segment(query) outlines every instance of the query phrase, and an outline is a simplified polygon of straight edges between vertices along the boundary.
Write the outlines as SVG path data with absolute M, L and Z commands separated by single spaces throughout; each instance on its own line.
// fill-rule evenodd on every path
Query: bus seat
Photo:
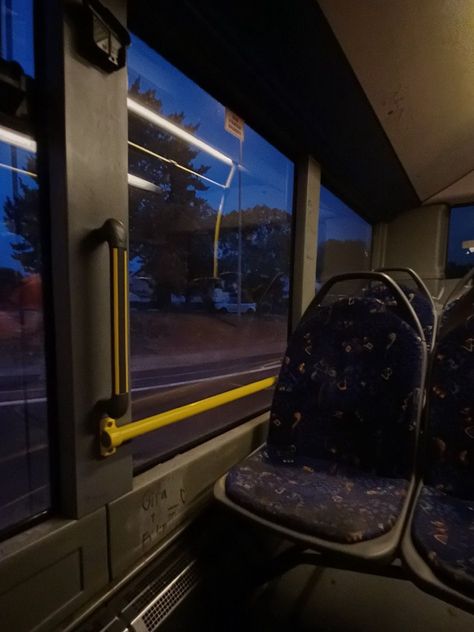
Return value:
M 437 324 L 437 310 L 433 299 L 426 285 L 419 276 L 413 269 L 400 267 L 401 268 L 378 268 L 377 271 L 387 273 L 394 272 L 403 273 L 411 277 L 417 287 L 411 287 L 398 281 L 398 286 L 408 299 L 416 314 L 422 327 L 428 349 L 432 349 L 435 343 Z M 390 305 L 391 304 L 396 306 L 396 300 L 392 292 L 384 285 L 377 284 L 369 289 L 367 295 L 376 297 Z
M 441 315 L 441 326 L 443 326 L 445 322 L 451 319 L 451 312 L 455 309 L 457 309 L 457 305 L 461 303 L 464 305 L 464 309 L 469 309 L 469 301 L 464 302 L 463 300 L 465 296 L 469 294 L 474 286 L 474 266 L 459 280 L 447 297 Z
M 465 596 L 474 609 L 474 360 L 474 286 L 463 295 L 450 302 L 443 318 L 432 367 L 428 408 L 427 441 L 427 450 L 423 481 L 413 513 L 411 524 L 403 541 L 403 553 L 407 563 L 424 586 L 445 598 L 465 607 Z
M 388 560 L 394 553 L 399 541 L 410 495 L 414 488 L 413 463 L 426 366 L 426 349 L 422 340 L 421 327 L 409 303 L 393 281 L 383 274 L 372 272 L 362 277 L 382 281 L 396 294 L 412 322 L 412 326 L 377 299 L 364 297 L 337 298 L 327 306 L 321 304 L 329 289 L 340 280 L 360 277 L 363 273 L 334 277 L 323 286 L 291 338 L 280 373 L 273 401 L 267 445 L 231 470 L 226 477 L 216 484 L 215 493 L 218 499 L 244 514 L 314 548 L 367 559 Z

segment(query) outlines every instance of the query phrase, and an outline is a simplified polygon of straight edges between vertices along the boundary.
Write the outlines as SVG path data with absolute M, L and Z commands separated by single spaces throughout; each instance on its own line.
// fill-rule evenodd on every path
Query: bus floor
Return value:
M 303 565 L 295 568 L 268 584 L 255 595 L 251 604 L 244 614 L 227 629 L 238 630 L 268 632 L 381 632 L 466 632 L 474 630 L 474 616 L 425 593 L 408 580 L 370 575 L 342 570 Z
M 419 589 L 409 579 L 327 568 L 306 563 L 293 567 L 285 562 L 294 557 L 291 543 L 249 523 L 214 504 L 206 510 L 159 555 L 114 594 L 98 603 L 95 597 L 83 614 L 75 613 L 68 623 L 63 622 L 57 632 L 120 632 L 124 630 L 174 632 L 382 632 L 473 632 L 474 616 L 427 594 Z M 279 575 L 275 570 L 283 568 L 281 560 L 291 569 Z M 84 615 L 92 610 L 93 614 L 87 620 Z M 112 619 L 117 623 L 117 627 L 109 626 Z M 149 627 L 150 616 L 154 624 Z

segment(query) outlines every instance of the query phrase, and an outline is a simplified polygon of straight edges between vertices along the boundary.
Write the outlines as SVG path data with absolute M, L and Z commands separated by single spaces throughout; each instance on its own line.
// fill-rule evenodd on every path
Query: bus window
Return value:
M 320 210 L 318 230 L 317 278 L 318 287 L 325 281 L 335 274 L 352 271 L 368 270 L 370 266 L 370 260 L 372 233 L 372 226 L 364 220 L 341 200 L 326 188 L 321 185 L 320 196 Z
M 460 278 L 466 274 L 470 268 L 474 267 L 474 204 L 451 207 L 450 217 L 447 256 L 446 274 L 447 278 Z
M 293 177 L 293 164 L 251 128 L 225 111 L 225 107 L 177 70 L 135 35 L 129 53 L 129 198 L 132 418 L 137 420 L 276 374 L 286 342 L 289 292 L 289 265 Z M 134 443 L 136 467 L 148 464 L 220 431 L 269 406 L 271 393 L 265 392 L 165 428 Z
M 8 126 L 1 124 L 0 129 L 0 410 L 1 434 L 0 457 L 0 532 L 9 531 L 33 517 L 46 511 L 50 506 L 48 444 L 42 298 L 42 264 L 39 222 L 40 216 L 36 170 L 36 143 L 32 137 L 19 131 L 28 125 L 25 106 L 19 102 L 18 107 L 3 103 L 1 109 L 10 107 Z M 33 4 L 31 0 L 15 1 L 1 14 L 0 57 L 4 72 L 17 78 L 21 72 L 30 77 L 34 76 L 33 59 Z

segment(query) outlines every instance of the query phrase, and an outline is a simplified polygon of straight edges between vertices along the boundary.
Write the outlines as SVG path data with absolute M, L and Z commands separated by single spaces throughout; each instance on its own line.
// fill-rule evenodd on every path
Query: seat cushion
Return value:
M 429 451 L 424 476 L 425 483 L 431 487 L 449 494 L 456 498 L 474 499 L 474 401 L 473 397 L 474 377 L 474 307 L 468 304 L 465 308 L 460 304 L 457 313 L 453 313 L 455 326 L 450 328 L 448 321 L 445 329 L 440 331 L 440 337 L 433 360 L 430 381 L 429 422 L 426 438 Z M 456 319 L 461 321 L 456 325 Z
M 412 536 L 417 549 L 435 573 L 446 582 L 456 588 L 474 595 L 474 500 L 467 500 L 454 497 L 432 487 L 424 486 L 421 491 L 415 510 L 412 528 Z
M 296 457 L 291 464 L 273 464 L 264 448 L 230 471 L 226 480 L 226 491 L 229 498 L 250 511 L 279 525 L 310 535 L 335 542 L 350 543 L 372 539 L 389 531 L 396 521 L 402 509 L 408 489 L 408 481 L 404 479 L 378 477 L 344 465 L 333 463 L 329 461 Z

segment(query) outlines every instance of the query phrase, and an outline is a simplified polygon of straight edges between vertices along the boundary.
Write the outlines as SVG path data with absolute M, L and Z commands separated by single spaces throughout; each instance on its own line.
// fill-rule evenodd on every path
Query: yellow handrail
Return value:
M 141 420 L 117 426 L 116 420 L 106 416 L 102 421 L 101 426 L 101 456 L 110 456 L 124 442 L 151 432 L 160 428 L 185 419 L 271 387 L 276 383 L 276 377 L 270 377 L 212 396 L 203 399 Z

